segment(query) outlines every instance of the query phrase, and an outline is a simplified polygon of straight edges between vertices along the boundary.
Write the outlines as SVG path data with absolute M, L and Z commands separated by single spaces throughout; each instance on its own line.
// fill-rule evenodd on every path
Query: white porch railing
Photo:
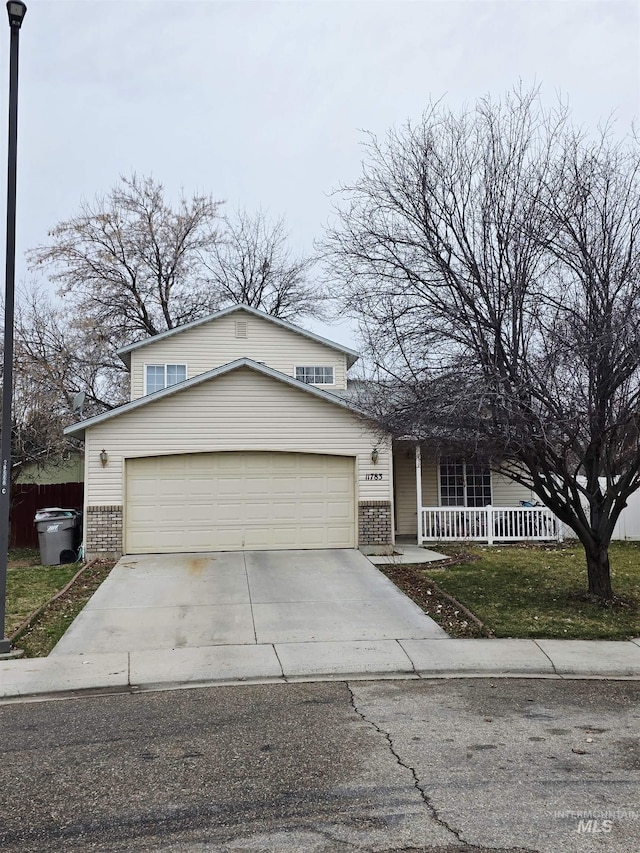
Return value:
M 546 507 L 497 507 L 487 506 L 483 508 L 457 507 L 422 507 L 420 513 L 420 522 L 418 534 L 418 544 L 428 541 L 453 541 L 468 540 L 483 541 L 491 544 L 497 542 L 561 540 L 563 536 L 562 525 L 552 512 Z

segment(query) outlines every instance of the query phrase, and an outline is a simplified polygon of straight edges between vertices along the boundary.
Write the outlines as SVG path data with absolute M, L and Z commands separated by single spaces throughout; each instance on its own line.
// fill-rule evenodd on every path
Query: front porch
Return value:
M 418 545 L 433 542 L 474 541 L 487 543 L 529 541 L 560 541 L 563 537 L 563 527 L 553 513 L 544 506 L 531 505 L 534 497 L 530 491 L 504 476 L 462 460 L 441 459 L 413 442 L 397 440 L 394 444 L 394 481 L 396 542 L 414 536 Z

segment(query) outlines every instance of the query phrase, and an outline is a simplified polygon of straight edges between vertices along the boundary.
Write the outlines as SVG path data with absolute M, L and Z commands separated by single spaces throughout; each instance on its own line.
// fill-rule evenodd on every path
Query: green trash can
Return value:
M 37 511 L 35 518 L 35 524 L 38 534 L 41 561 L 42 565 L 58 565 L 75 561 L 76 551 L 77 531 L 79 515 L 74 509 L 47 508 Z

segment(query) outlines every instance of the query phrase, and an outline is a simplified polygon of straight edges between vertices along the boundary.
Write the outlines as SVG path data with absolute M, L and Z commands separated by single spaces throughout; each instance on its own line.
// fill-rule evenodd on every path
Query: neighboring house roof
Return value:
M 361 415 L 362 411 L 351 402 L 328 391 L 300 381 L 248 358 L 242 358 L 234 361 L 158 391 L 154 393 L 143 396 L 123 405 L 65 428 L 64 434 L 82 437 L 86 429 L 155 402 L 161 399 L 188 389 L 207 381 L 245 367 L 324 400 L 340 407 Z
M 21 470 L 17 477 L 16 482 L 22 484 L 53 485 L 71 483 L 81 483 L 84 479 L 84 452 L 80 449 L 74 449 L 69 452 L 69 457 L 52 463 L 46 463 L 42 465 L 30 464 Z
M 348 368 L 352 366 L 359 357 L 359 353 L 307 330 L 301 328 L 289 322 L 273 316 L 246 305 L 235 305 L 205 317 L 149 337 L 119 349 L 117 353 L 126 366 L 130 368 L 131 359 L 130 353 L 134 350 L 206 323 L 211 322 L 238 311 L 243 311 L 280 326 L 300 335 L 338 351 L 347 355 Z

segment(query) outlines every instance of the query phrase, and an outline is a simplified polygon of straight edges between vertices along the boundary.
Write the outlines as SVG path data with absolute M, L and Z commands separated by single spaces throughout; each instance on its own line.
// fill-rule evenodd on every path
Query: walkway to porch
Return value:
M 368 555 L 368 559 L 375 565 L 392 565 L 405 563 L 414 565 L 421 564 L 426 564 L 447 559 L 446 555 L 437 552 L 418 545 L 416 536 L 406 536 L 399 535 L 396 539 L 393 550 L 393 554 L 389 555 Z

